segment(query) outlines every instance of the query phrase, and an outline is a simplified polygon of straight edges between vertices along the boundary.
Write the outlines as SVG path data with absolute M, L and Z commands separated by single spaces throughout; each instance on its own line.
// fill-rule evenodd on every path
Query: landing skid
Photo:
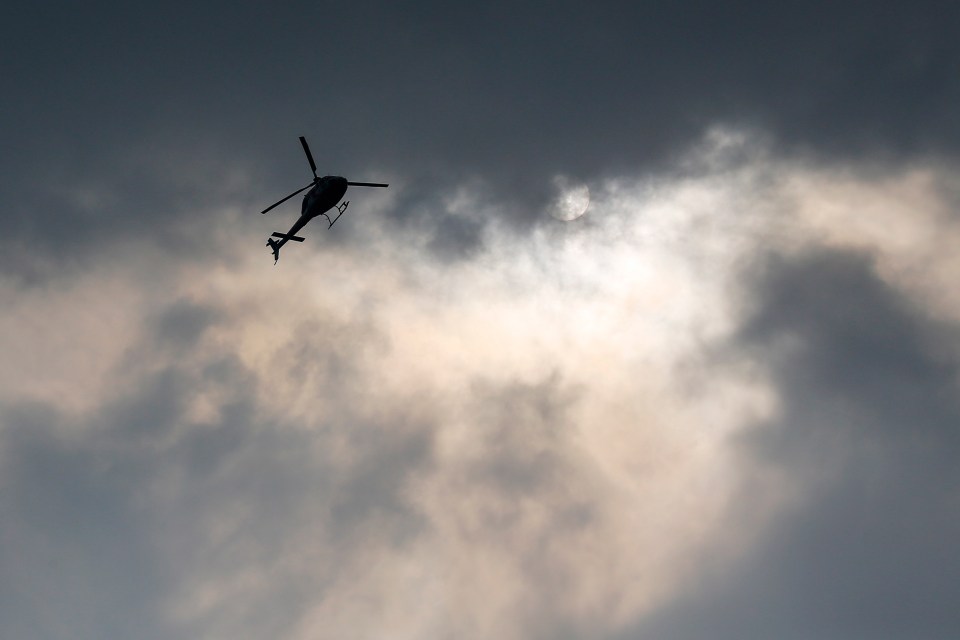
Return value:
M 335 207 L 339 212 L 335 219 L 331 219 L 326 213 L 321 214 L 328 220 L 329 224 L 328 229 L 332 227 L 334 223 L 335 223 L 348 207 L 350 203 L 349 201 L 345 201 Z

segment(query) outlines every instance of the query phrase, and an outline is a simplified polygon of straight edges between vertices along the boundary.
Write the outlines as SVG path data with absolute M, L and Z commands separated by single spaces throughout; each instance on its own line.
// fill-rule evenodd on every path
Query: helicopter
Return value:
M 265 214 L 294 196 L 309 188 L 303 199 L 300 216 L 287 233 L 274 232 L 267 241 L 267 246 L 272 249 L 276 264 L 279 258 L 280 248 L 288 241 L 302 242 L 306 239 L 295 234 L 312 219 L 318 216 L 324 216 L 329 222 L 328 228 L 332 227 L 349 205 L 349 200 L 338 204 L 350 186 L 386 188 L 389 184 L 348 181 L 345 177 L 328 175 L 323 177 L 317 177 L 317 167 L 305 138 L 301 135 L 299 139 L 310 165 L 313 175 L 313 181 L 265 209 L 260 213 Z M 336 207 L 338 213 L 332 220 L 327 212 Z M 279 238 L 278 242 L 272 238 Z

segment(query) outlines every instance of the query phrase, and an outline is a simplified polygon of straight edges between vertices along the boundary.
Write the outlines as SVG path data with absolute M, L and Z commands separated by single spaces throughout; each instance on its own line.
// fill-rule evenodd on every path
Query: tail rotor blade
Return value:
M 389 186 L 388 184 L 380 183 L 358 182 L 352 182 L 348 181 L 347 184 L 350 186 L 375 187 L 384 187 L 384 188 Z
M 286 201 L 310 187 L 315 183 L 311 183 L 287 196 L 270 206 L 263 210 L 261 213 L 264 214 Z
M 307 143 L 304 137 L 300 135 L 299 139 L 304 150 L 312 170 L 313 174 L 316 179 L 317 176 L 317 167 L 313 158 L 311 152 Z

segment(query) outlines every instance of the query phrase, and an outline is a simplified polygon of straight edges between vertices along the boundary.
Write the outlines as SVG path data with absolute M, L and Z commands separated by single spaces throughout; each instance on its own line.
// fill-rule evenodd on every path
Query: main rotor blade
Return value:
M 264 214 L 296 195 L 310 187 L 316 183 L 312 183 L 287 196 L 270 206 L 263 210 L 261 213 Z
M 317 176 L 317 167 L 313 158 L 311 152 L 307 143 L 304 137 L 300 135 L 299 139 L 302 145 L 312 170 L 313 174 L 316 179 Z
M 352 182 L 348 181 L 347 184 L 350 186 L 376 187 L 388 187 L 388 184 L 380 183 L 356 182 Z

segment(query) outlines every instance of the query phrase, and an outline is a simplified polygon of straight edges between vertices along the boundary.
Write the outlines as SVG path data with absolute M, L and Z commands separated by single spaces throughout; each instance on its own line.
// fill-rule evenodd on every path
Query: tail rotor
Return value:
M 278 261 L 280 248 L 280 243 L 276 241 L 272 238 L 268 238 L 266 246 L 272 249 L 275 260 L 275 265 Z

